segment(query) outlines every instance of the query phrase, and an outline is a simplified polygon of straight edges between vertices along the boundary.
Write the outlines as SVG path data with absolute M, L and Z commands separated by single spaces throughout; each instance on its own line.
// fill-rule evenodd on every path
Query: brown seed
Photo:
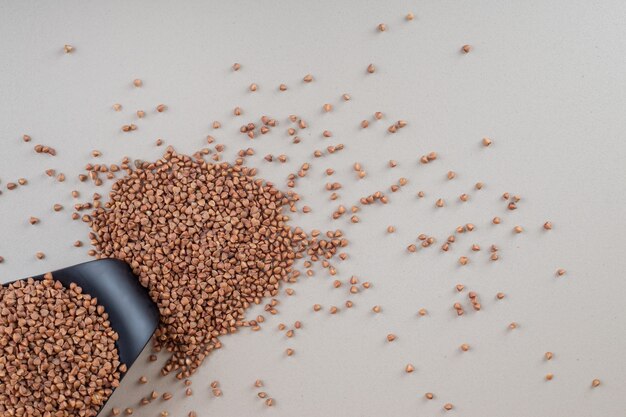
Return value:
M 133 85 L 136 87 L 140 87 L 144 84 L 143 83 L 141 79 L 136 79 L 133 81 Z
M 501 292 L 500 292 L 496 294 L 496 298 L 499 300 L 503 299 L 505 296 L 505 294 Z
M 469 261 L 469 259 L 467 257 L 463 256 L 459 258 L 459 263 L 462 265 L 467 265 Z
M 360 126 L 361 124 L 361 128 L 367 128 L 369 126 L 369 122 L 366 120 L 362 120 Z
M 409 12 L 405 17 L 406 20 L 408 21 L 412 21 L 414 18 L 414 14 L 411 12 Z
M 554 375 L 551 373 L 547 373 L 549 374 L 546 374 L 545 378 L 547 381 L 551 381 L 553 379 Z
M 443 406 L 444 410 L 449 411 L 453 409 L 453 404 L 449 403 L 447 403 Z
M 544 356 L 546 360 L 551 360 L 553 357 L 553 353 L 548 351 L 548 352 L 545 353 Z
M 468 53 L 470 52 L 472 48 L 471 46 L 466 44 L 467 45 L 463 45 L 461 49 L 463 53 L 467 54 Z
M 133 409 L 129 407 L 130 408 L 126 408 L 125 410 L 125 414 L 128 415 L 132 415 L 133 413 Z
M 275 401 L 271 398 L 269 398 L 265 400 L 265 402 L 266 406 L 270 407 L 273 406 L 274 402 Z
M 418 313 L 420 316 L 424 316 L 427 315 L 427 310 L 425 308 L 421 308 L 418 312 Z
M 382 23 L 378 25 L 377 28 L 380 32 L 382 32 L 386 31 L 386 25 Z
M 566 272 L 566 270 L 561 268 L 559 269 L 557 269 L 556 274 L 558 276 L 563 276 Z
M 67 54 L 69 54 L 73 52 L 75 48 L 71 45 L 68 44 L 64 45 L 64 52 Z
M 592 387 L 598 387 L 601 383 L 602 382 L 598 379 L 594 379 L 592 382 Z
M 492 143 L 491 139 L 487 138 L 483 138 L 482 141 L 483 146 L 487 147 L 491 145 Z
M 373 64 L 369 64 L 367 68 L 367 72 L 371 74 L 375 72 L 376 70 L 375 66 Z
M 390 225 L 390 226 L 387 227 L 387 232 L 390 233 L 394 233 L 395 231 L 395 227 Z
M 478 182 L 475 184 L 475 188 L 478 190 L 482 189 L 484 185 L 482 182 Z
M 337 307 L 333 306 L 331 306 L 330 310 L 330 314 L 335 314 L 339 311 Z
M 162 395 L 162 399 L 166 401 L 170 400 L 173 396 L 171 393 L 167 392 L 166 392 Z
M 407 373 L 411 373 L 414 372 L 415 369 L 413 365 L 411 364 L 407 364 L 405 368 L 405 372 Z
M 238 71 L 241 67 L 242 66 L 238 63 L 234 63 L 232 67 L 234 71 Z
M 257 387 L 262 387 L 263 385 L 263 381 L 259 379 L 258 378 L 255 382 L 254 386 Z
M 429 392 L 425 394 L 425 398 L 429 400 L 432 400 L 434 398 L 434 394 Z
M 396 340 L 396 336 L 395 335 L 390 333 L 390 334 L 387 335 L 387 340 L 388 342 L 392 342 Z
M 313 76 L 310 74 L 308 74 L 304 76 L 303 81 L 307 83 L 311 82 L 312 80 L 313 82 Z
M 45 254 L 42 252 L 37 252 L 35 255 L 37 259 L 41 260 L 45 258 Z
M 321 305 L 317 304 L 316 303 L 313 307 L 313 310 L 316 311 L 316 312 L 321 310 Z
M 117 103 L 116 104 L 112 104 L 114 105 L 112 106 L 115 112 L 116 111 L 118 112 L 121 111 L 122 107 L 122 105 Z
M 286 351 L 285 350 L 287 356 L 291 356 L 293 355 L 295 351 L 293 349 L 289 348 L 287 348 Z
M 111 409 L 111 414 L 112 416 L 116 416 L 120 415 L 121 412 L 120 409 L 114 407 L 114 408 Z
M 440 198 L 440 199 L 437 200 L 435 205 L 439 208 L 443 207 L 445 203 L 444 204 L 444 200 Z
M 249 86 L 249 90 L 253 92 L 257 91 L 258 87 L 257 84 L 253 83 Z
M 500 224 L 501 222 L 501 221 L 500 217 L 495 217 L 492 219 L 492 223 L 495 224 Z
M 37 224 L 41 221 L 38 218 L 34 217 L 30 217 L 29 219 L 29 223 L 32 225 Z
M 513 322 L 509 324 L 508 327 L 511 330 L 516 329 L 518 326 L 519 325 L 515 322 Z
M 342 99 L 345 101 L 347 101 L 351 100 L 351 96 L 349 94 L 345 93 L 342 95 Z
M 552 230 L 552 223 L 548 221 L 544 223 L 543 228 L 546 230 Z
M 323 105 L 323 110 L 324 112 L 328 112 L 332 111 L 333 107 L 332 105 L 327 103 Z
M 139 379 L 139 383 L 142 384 L 144 384 L 148 382 L 148 380 L 145 376 L 141 376 Z
M 470 347 L 469 345 L 464 343 L 460 347 L 461 350 L 465 352 L 469 351 Z
M 372 310 L 375 313 L 380 313 L 381 309 L 381 307 L 377 305 L 373 307 Z
M 523 228 L 520 226 L 515 226 L 514 229 L 513 229 L 516 234 L 522 233 L 523 232 Z

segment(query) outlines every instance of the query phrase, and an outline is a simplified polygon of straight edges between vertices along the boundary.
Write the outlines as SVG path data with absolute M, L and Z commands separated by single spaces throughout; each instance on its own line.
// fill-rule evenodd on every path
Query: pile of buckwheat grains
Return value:
M 113 185 L 109 202 L 92 213 L 91 226 L 96 236 L 97 257 L 113 257 L 127 261 L 160 308 L 161 322 L 155 336 L 156 347 L 173 353 L 163 370 L 164 374 L 176 369 L 178 378 L 187 377 L 198 367 L 209 352 L 219 346 L 219 336 L 236 331 L 237 327 L 247 324 L 244 318 L 245 309 L 277 294 L 280 282 L 295 278 L 293 264 L 308 244 L 307 235 L 300 230 L 292 230 L 286 223 L 287 218 L 282 212 L 289 198 L 270 184 L 254 177 L 255 170 L 226 163 L 212 164 L 181 155 L 169 148 L 162 159 L 154 163 L 141 163 L 128 175 Z
M 120 374 L 127 369 L 120 361 L 115 345 L 118 335 L 110 326 L 104 307 L 97 305 L 97 299 L 83 293 L 81 288 L 74 284 L 67 288 L 47 274 L 43 280 L 20 280 L 0 289 L 1 306 L 0 311 L 0 416 L 57 416 L 95 416 L 119 383 Z

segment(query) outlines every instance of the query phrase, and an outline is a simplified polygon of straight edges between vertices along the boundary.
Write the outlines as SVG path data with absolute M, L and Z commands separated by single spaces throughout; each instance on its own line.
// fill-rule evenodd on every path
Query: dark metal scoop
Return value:
M 108 315 L 111 326 L 119 335 L 116 345 L 122 363 L 126 364 L 129 369 L 149 341 L 159 323 L 159 317 L 158 308 L 149 296 L 148 291 L 140 285 L 138 278 L 133 273 L 129 265 L 123 261 L 115 259 L 101 259 L 80 264 L 52 272 L 53 278 L 59 281 L 67 288 L 72 283 L 79 285 L 85 293 L 97 298 L 98 304 L 103 306 Z M 32 277 L 37 280 L 43 279 L 43 275 Z M 6 282 L 3 286 L 10 284 Z

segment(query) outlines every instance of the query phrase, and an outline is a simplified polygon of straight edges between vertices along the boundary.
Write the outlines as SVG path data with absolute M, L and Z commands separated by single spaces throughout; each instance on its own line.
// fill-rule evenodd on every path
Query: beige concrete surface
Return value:
M 231 160 L 239 149 L 253 146 L 257 153 L 248 162 L 259 168 L 259 175 L 284 187 L 286 176 L 308 160 L 313 167 L 297 188 L 313 213 L 293 215 L 293 223 L 308 229 L 343 229 L 351 242 L 348 261 L 338 265 L 338 278 L 346 282 L 352 274 L 373 287 L 350 297 L 346 285 L 337 291 L 324 271 L 293 285 L 295 296 L 281 295 L 280 315 L 269 317 L 260 333 L 247 330 L 223 338 L 223 349 L 212 355 L 193 378 L 194 396 L 184 399 L 184 387 L 173 378 L 158 378 L 159 364 L 148 363 L 146 350 L 107 406 L 135 407 L 134 416 L 156 416 L 164 410 L 177 417 L 196 409 L 199 416 L 372 417 L 376 416 L 553 417 L 622 416 L 626 409 L 625 259 L 626 61 L 625 3 L 620 1 L 309 1 L 223 2 L 109 1 L 0 1 L 0 257 L 0 280 L 7 281 L 89 260 L 88 246 L 73 248 L 75 239 L 87 242 L 88 226 L 70 219 L 73 188 L 82 191 L 81 202 L 95 189 L 76 180 L 94 148 L 103 152 L 100 162 L 115 163 L 123 157 L 157 159 L 164 149 L 153 145 L 157 138 L 187 154 L 205 146 L 208 134 L 227 146 L 225 154 Z M 390 204 L 364 207 L 359 224 L 329 218 L 339 203 L 349 206 L 374 190 L 385 190 L 402 176 L 410 181 L 401 191 L 389 194 Z M 238 132 L 240 124 L 257 119 L 264 113 L 277 118 L 281 125 L 270 134 L 252 142 Z M 288 114 L 298 114 L 310 123 L 295 146 L 286 133 Z M 449 254 L 438 248 L 457 225 L 474 222 L 476 231 L 460 236 Z M 405 249 L 421 232 L 438 238 L 435 246 L 409 255 Z M 324 187 L 328 166 L 337 170 L 333 180 L 342 182 L 341 198 L 333 203 Z M 138 400 L 152 390 L 173 392 L 174 399 L 138 408 Z M 260 378 L 276 406 L 268 408 L 257 398 L 253 383 Z M 291 324 L 299 319 L 304 327 L 290 340 L 276 329 L 280 322 Z M 313 150 L 343 142 L 345 151 L 313 160 Z M 516 211 L 510 213 L 501 199 L 503 191 L 523 196 Z M 469 289 L 478 292 L 483 310 L 472 312 L 466 299 Z M 59 155 L 53 158 L 32 151 L 37 142 L 55 147 Z M 362 131 L 358 124 L 380 110 L 385 118 Z M 43 173 L 48 167 L 67 174 L 66 183 L 57 183 Z M 262 157 L 268 153 L 289 155 L 288 164 L 268 163 Z M 427 166 L 419 165 L 418 157 L 435 150 L 441 157 Z M 393 136 L 385 128 L 400 118 L 409 125 Z M 29 185 L 7 192 L 6 183 L 24 176 Z M 208 384 L 219 379 L 224 396 L 213 399 Z M 368 177 L 357 181 L 352 163 L 360 161 Z M 499 245 L 500 261 L 488 261 L 489 245 Z M 119 130 L 124 123 L 137 123 L 138 130 L 127 135 Z M 463 302 L 467 313 L 458 319 L 451 305 Z M 323 115 L 322 104 L 332 102 L 335 111 Z M 468 266 L 458 267 L 459 256 L 471 257 Z M 166 113 L 153 112 L 158 103 L 168 104 Z M 310 85 L 300 81 L 309 72 L 316 78 Z M 27 223 L 30 215 L 42 218 L 36 227 Z M 336 316 L 327 313 L 331 304 L 342 307 Z M 141 90 L 131 86 L 136 77 L 145 81 Z M 494 140 L 488 149 L 480 145 L 483 136 Z M 235 105 L 244 109 L 241 118 L 231 115 Z M 73 54 L 63 54 L 64 43 L 75 46 Z M 467 56 L 459 52 L 463 44 L 474 46 Z M 436 199 L 445 198 L 447 207 L 435 209 Z M 548 219 L 555 225 L 549 233 L 541 228 Z M 459 295 L 453 287 L 461 282 L 468 289 Z M 393 344 L 385 342 L 388 332 L 399 336 Z M 566 276 L 555 278 L 556 268 L 567 268 Z M 140 108 L 148 113 L 141 121 L 133 113 Z M 416 367 L 411 375 L 402 371 L 408 362 Z M 498 227 L 489 223 L 495 215 L 504 219 Z M 38 250 L 47 253 L 44 262 L 34 259 Z M 545 351 L 555 352 L 553 361 L 543 361 Z M 601 378 L 602 386 L 591 390 L 592 379 Z M 324 312 L 312 313 L 314 303 L 323 304 Z M 147 385 L 136 384 L 140 375 L 150 377 Z M 210 129 L 213 120 L 222 121 L 223 129 Z M 66 206 L 63 212 L 52 212 L 55 202 Z M 342 306 L 348 297 L 355 303 L 350 311 Z M 524 234 L 511 233 L 514 225 L 524 226 Z M 255 94 L 246 89 L 253 81 L 260 87 Z M 480 192 L 471 187 L 479 180 L 486 184 Z M 462 342 L 472 345 L 469 352 L 458 351 Z M 378 23 L 387 23 L 387 32 L 376 32 Z M 471 196 L 466 204 L 457 200 L 463 192 Z M 445 178 L 449 169 L 458 174 L 451 182 Z M 283 353 L 288 346 L 297 351 L 292 358 Z M 289 85 L 286 93 L 276 90 L 280 82 Z M 386 167 L 390 158 L 399 161 L 395 169 Z M 371 62 L 378 68 L 375 74 L 365 72 Z M 446 413 L 442 407 L 450 401 L 456 408 Z M 122 103 L 123 112 L 113 112 L 113 103 Z M 20 140 L 24 133 L 33 137 L 29 145 Z M 386 234 L 388 224 L 398 228 L 394 235 Z M 507 294 L 503 301 L 494 300 L 499 290 Z M 380 315 L 370 312 L 374 305 L 383 306 Z M 238 73 L 230 69 L 235 61 L 243 66 Z M 321 138 L 325 129 L 333 131 L 333 138 Z M 408 11 L 416 15 L 412 22 L 403 20 Z M 436 394 L 431 402 L 423 398 L 426 391 Z M 420 307 L 428 310 L 427 317 L 416 316 Z M 342 93 L 351 93 L 352 101 L 341 101 Z M 512 321 L 520 324 L 515 331 L 506 330 Z M 472 243 L 483 249 L 472 254 Z

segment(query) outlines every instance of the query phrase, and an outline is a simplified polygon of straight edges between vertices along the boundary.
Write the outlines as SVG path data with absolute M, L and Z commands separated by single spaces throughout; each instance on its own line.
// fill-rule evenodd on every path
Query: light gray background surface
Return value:
M 103 152 L 100 162 L 117 163 L 124 156 L 154 160 L 165 150 L 154 146 L 156 137 L 188 154 L 204 146 L 208 133 L 227 146 L 227 158 L 252 145 L 258 153 L 249 160 L 264 178 L 280 184 L 319 148 L 344 142 L 345 151 L 312 161 L 310 173 L 297 189 L 314 212 L 292 218 L 306 229 L 342 228 L 350 239 L 349 260 L 338 266 L 340 280 L 354 276 L 373 283 L 372 289 L 350 298 L 346 286 L 333 290 L 332 281 L 323 271 L 294 285 L 295 296 L 281 296 L 280 314 L 269 318 L 261 332 L 245 331 L 223 338 L 224 348 L 211 356 L 193 378 L 194 397 L 184 399 L 183 386 L 172 378 L 158 378 L 159 364 L 148 364 L 146 350 L 108 405 L 134 406 L 136 416 L 155 416 L 164 409 L 179 417 L 194 409 L 202 416 L 437 416 L 447 401 L 456 405 L 449 415 L 470 416 L 553 417 L 622 416 L 626 410 L 625 259 L 626 58 L 625 3 L 621 1 L 371 1 L 175 2 L 155 1 L 60 2 L 0 1 L 0 236 L 0 280 L 7 281 L 88 260 L 87 247 L 73 248 L 75 239 L 87 240 L 88 226 L 70 220 L 71 189 L 82 191 L 81 202 L 94 190 L 76 178 L 95 148 Z M 338 202 L 349 206 L 361 196 L 387 188 L 402 175 L 410 180 L 403 190 L 390 196 L 390 205 L 365 207 L 358 225 L 328 219 Z M 240 125 L 264 114 L 278 118 L 280 127 L 253 143 L 237 132 Z M 467 295 L 453 290 L 458 282 L 479 293 L 484 310 L 457 318 L 451 307 L 457 300 L 467 305 Z M 288 114 L 303 116 L 310 124 L 300 145 L 292 145 L 286 133 Z M 457 224 L 476 223 L 477 231 L 461 237 L 450 254 L 437 249 Z M 335 180 L 342 181 L 341 200 L 331 202 L 324 188 L 326 167 L 336 168 Z M 410 255 L 404 250 L 422 232 L 439 238 L 436 247 Z M 138 409 L 136 402 L 152 390 L 174 392 L 175 399 Z M 259 377 L 277 405 L 267 409 L 251 385 Z M 499 196 L 506 191 L 523 196 L 517 211 L 509 213 Z M 279 322 L 290 324 L 301 319 L 304 327 L 290 340 L 276 329 Z M 58 157 L 34 154 L 33 145 L 39 142 L 57 148 Z M 417 164 L 418 156 L 437 150 L 441 158 L 427 167 Z M 382 110 L 386 118 L 361 131 L 359 122 Z M 399 118 L 410 124 L 397 135 L 386 134 L 386 127 Z M 47 167 L 64 172 L 68 178 L 62 185 L 45 176 Z M 264 154 L 288 154 L 288 164 L 266 163 Z M 329 305 L 342 306 L 348 297 L 356 306 L 331 317 Z M 26 177 L 29 185 L 7 193 L 5 183 Z M 488 262 L 488 245 L 499 244 L 501 261 Z M 351 166 L 360 161 L 369 176 L 358 182 Z M 219 379 L 224 396 L 213 399 L 208 385 Z M 140 128 L 131 134 L 120 133 L 121 125 L 133 122 Z M 472 262 L 461 269 L 455 259 L 468 254 Z M 468 56 L 458 52 L 466 42 L 475 48 Z M 322 115 L 322 104 L 333 103 L 336 111 Z M 479 145 L 485 135 L 495 141 L 489 149 Z M 300 79 L 310 72 L 316 81 L 305 86 Z M 470 203 L 457 203 L 461 192 L 470 193 Z M 555 224 L 549 234 L 540 228 L 547 219 Z M 409 361 L 417 367 L 413 375 L 402 372 Z M 487 184 L 480 193 L 471 189 L 476 180 Z M 155 114 L 154 106 L 167 103 L 167 113 Z M 147 386 L 135 383 L 140 374 L 151 378 Z M 73 44 L 76 53 L 64 55 L 63 44 Z M 468 249 L 474 241 L 484 249 L 476 255 Z M 135 110 L 146 109 L 146 119 L 136 121 Z M 438 197 L 446 198 L 446 208 L 434 209 Z M 323 304 L 326 312 L 313 314 L 312 304 Z M 526 229 L 520 236 L 510 232 L 517 223 Z M 370 62 L 379 68 L 372 76 L 364 71 Z M 454 181 L 444 179 L 448 169 L 459 173 Z M 384 340 L 390 331 L 399 337 L 392 345 Z M 470 343 L 472 351 L 460 354 L 459 344 Z M 242 106 L 244 116 L 232 117 L 233 107 Z M 213 119 L 223 122 L 220 131 L 209 128 Z M 42 218 L 38 226 L 28 225 L 30 215 Z M 556 280 L 555 269 L 567 268 L 567 275 Z M 489 223 L 496 214 L 504 219 L 499 227 Z M 384 232 L 389 223 L 398 227 L 394 236 Z M 145 81 L 142 89 L 132 87 L 134 77 Z M 594 377 L 604 382 L 598 389 L 589 388 Z M 520 323 L 517 331 L 506 331 L 511 320 Z M 333 130 L 332 139 L 321 139 L 323 129 Z M 390 158 L 400 163 L 393 171 L 385 165 Z M 61 213 L 51 211 L 55 202 L 66 205 Z M 555 352 L 552 362 L 542 360 L 545 351 Z M 389 25 L 386 33 L 375 31 L 381 21 Z M 504 301 L 493 299 L 498 290 L 508 294 Z M 37 250 L 47 253 L 44 261 L 34 260 Z M 296 349 L 293 358 L 283 355 L 287 346 Z M 30 145 L 20 141 L 23 133 L 33 136 Z M 417 318 L 418 309 L 427 307 L 429 316 Z M 253 81 L 260 86 L 255 94 L 246 89 Z M 234 61 L 243 64 L 239 73 L 230 70 Z M 111 109 L 113 102 L 125 106 L 119 114 Z M 384 309 L 378 316 L 370 311 L 376 303 Z M 290 87 L 286 93 L 276 91 L 282 81 Z M 351 93 L 353 100 L 341 102 L 341 93 Z M 436 393 L 433 401 L 423 399 L 426 391 Z M 403 19 L 409 11 L 417 17 L 410 23 Z M 556 376 L 550 383 L 543 380 L 548 371 Z M 425 190 L 426 198 L 416 199 L 416 191 Z

